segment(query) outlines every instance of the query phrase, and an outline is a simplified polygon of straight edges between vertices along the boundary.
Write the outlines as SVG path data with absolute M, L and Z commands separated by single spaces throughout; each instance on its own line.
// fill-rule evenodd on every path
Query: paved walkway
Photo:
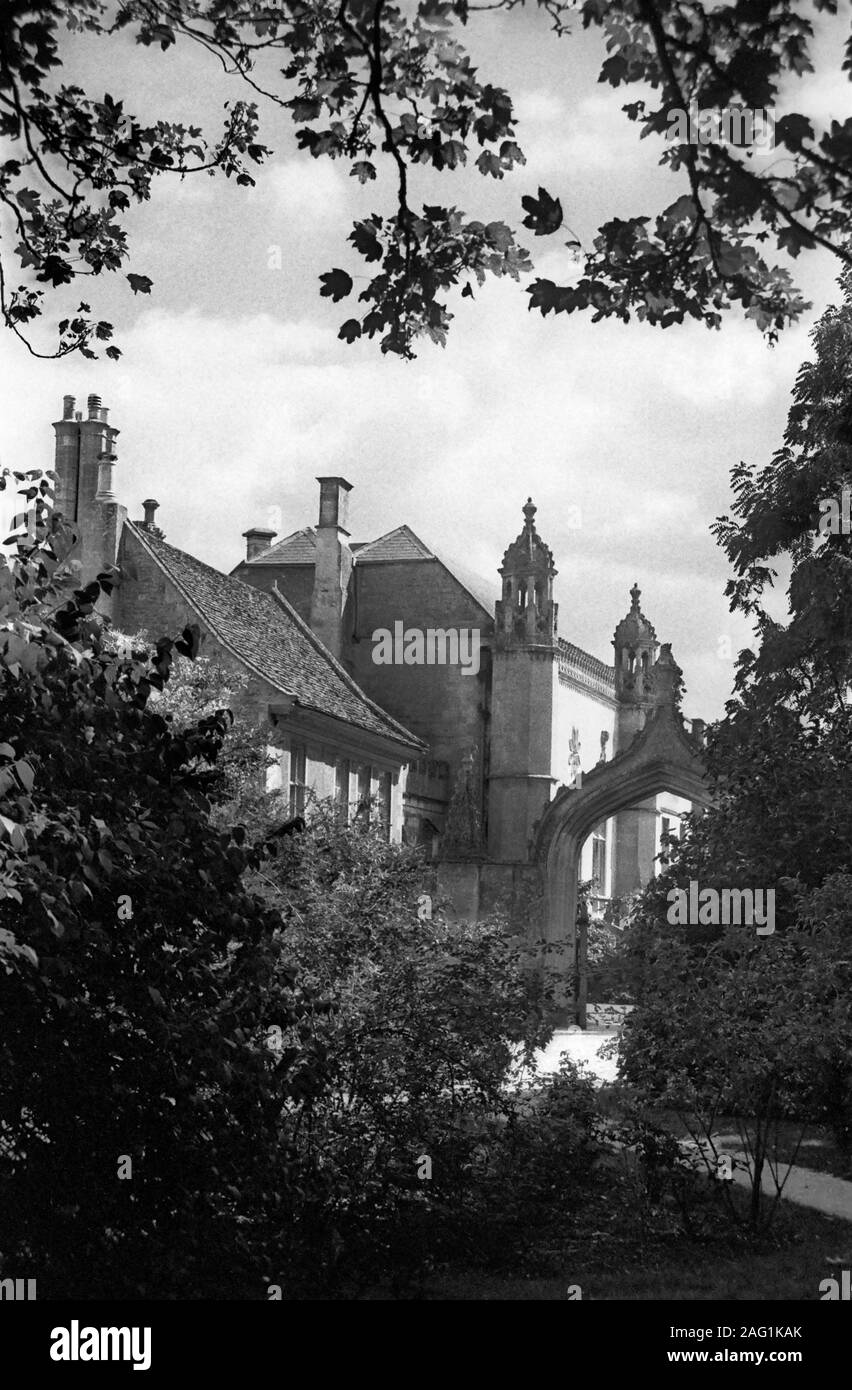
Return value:
M 819 1211 L 828 1216 L 852 1221 L 852 1182 L 827 1174 L 795 1165 L 790 1171 L 783 1188 L 782 1199 Z M 739 1135 L 713 1135 L 717 1155 L 728 1154 L 738 1160 L 731 1177 L 740 1185 L 750 1187 L 751 1181 L 748 1158 L 742 1149 Z M 776 1189 L 771 1171 L 765 1166 L 761 1178 L 761 1188 L 766 1197 L 774 1197 Z M 697 1146 L 693 1141 L 684 1141 L 684 1148 L 693 1152 L 698 1163 Z M 782 1164 L 777 1175 L 783 1180 L 787 1170 Z
M 556 1031 L 547 1047 L 537 1054 L 536 1061 L 540 1074 L 549 1074 L 558 1070 L 560 1057 L 566 1054 L 578 1063 L 583 1062 L 599 1083 L 615 1081 L 616 1075 L 616 1059 L 598 1057 L 600 1046 L 616 1035 L 611 1029 L 565 1030 Z M 783 1188 L 783 1199 L 819 1211 L 828 1216 L 852 1221 L 852 1182 L 795 1165 Z M 739 1135 L 714 1135 L 716 1153 L 728 1153 L 740 1161 L 733 1171 L 733 1180 L 744 1187 L 750 1185 L 746 1156 L 743 1152 Z M 775 1188 L 771 1173 L 765 1168 L 762 1177 L 762 1190 L 770 1197 L 774 1195 Z M 684 1147 L 694 1151 L 696 1146 L 690 1141 L 684 1141 Z

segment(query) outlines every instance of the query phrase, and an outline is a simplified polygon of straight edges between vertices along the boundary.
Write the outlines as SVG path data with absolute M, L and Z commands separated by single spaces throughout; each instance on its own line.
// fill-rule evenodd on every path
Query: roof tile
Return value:
M 248 667 L 284 693 L 295 697 L 299 704 L 413 747 L 423 747 L 422 742 L 372 701 L 325 648 L 282 595 L 265 593 L 237 578 L 226 575 L 170 545 L 144 527 L 128 521 L 127 526 L 154 558 L 164 573 L 184 595 L 213 635 Z

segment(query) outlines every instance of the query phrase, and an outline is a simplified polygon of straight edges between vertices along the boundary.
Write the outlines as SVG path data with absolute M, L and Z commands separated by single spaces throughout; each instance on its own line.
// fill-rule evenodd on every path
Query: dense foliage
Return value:
M 502 920 L 467 925 L 448 920 L 428 889 L 430 879 L 417 850 L 390 844 L 364 819 L 342 826 L 334 809 L 319 804 L 310 811 L 305 832 L 284 838 L 280 855 L 257 873 L 254 883 L 281 912 L 285 944 L 306 988 L 330 1007 L 312 1015 L 310 1045 L 322 1059 L 328 1085 L 292 1108 L 284 1128 L 298 1196 L 280 1235 L 282 1266 L 278 1283 L 292 1292 L 351 1291 L 385 1280 L 398 1289 L 448 1260 L 470 1265 L 511 1260 L 542 1228 L 563 1222 L 578 1203 L 584 1166 L 591 1167 L 593 1103 L 590 1083 L 568 1074 L 552 1085 L 536 1084 L 529 1069 L 533 1051 L 550 1037 L 551 982 L 541 976 L 531 947 L 511 936 Z M 293 1067 L 304 1044 L 294 1030 L 271 1030 L 270 1046 Z
M 357 221 L 348 240 L 373 273 L 339 336 L 347 341 L 378 336 L 383 350 L 408 356 L 421 335 L 443 344 L 452 315 L 445 298 L 454 288 L 470 298 L 489 275 L 518 277 L 533 265 L 513 226 L 523 209 L 523 225 L 537 238 L 566 232 L 562 201 L 546 189 L 530 190 L 507 221 L 478 217 L 449 204 L 417 204 L 412 187 L 418 165 L 443 174 L 473 162 L 480 176 L 498 180 L 524 162 L 510 93 L 477 74 L 460 36 L 479 10 L 515 10 L 516 0 L 477 5 L 465 0 L 420 0 L 413 8 L 381 0 L 280 0 L 246 9 L 235 0 L 123 0 L 116 10 L 103 0 L 10 0 L 0 22 L 0 135 L 14 142 L 13 156 L 0 164 L 0 200 L 9 215 L 16 259 L 37 285 L 12 285 L 8 260 L 0 274 L 0 304 L 6 323 L 32 347 L 29 330 L 42 311 L 44 289 L 123 267 L 129 253 L 123 220 L 133 203 L 148 199 L 155 177 L 219 171 L 247 186 L 269 151 L 260 141 L 256 97 L 284 109 L 295 122 L 298 145 L 316 158 L 342 159 L 361 184 L 377 180 L 384 162 L 395 180 L 395 212 Z M 677 192 L 663 211 L 612 217 L 584 246 L 573 231 L 567 243 L 578 259 L 578 273 L 568 285 L 540 278 L 527 287 L 530 307 L 544 314 L 590 310 L 594 319 L 637 316 L 664 327 L 692 317 L 714 327 L 734 304 L 772 338 L 806 306 L 783 261 L 820 246 L 850 264 L 846 236 L 852 196 L 852 122 L 841 112 L 821 131 L 807 113 L 791 111 L 779 118 L 774 136 L 784 158 L 756 159 L 755 149 L 704 129 L 699 139 L 667 138 L 659 162 L 676 176 Z M 729 0 L 713 6 L 689 0 L 537 0 L 552 22 L 554 42 L 566 42 L 572 25 L 599 32 L 605 52 L 598 80 L 640 95 L 622 108 L 642 138 L 663 139 L 673 113 L 771 110 L 783 85 L 812 69 L 813 22 L 809 12 L 836 15 L 838 0 Z M 57 80 L 63 26 L 106 42 L 123 31 L 154 52 L 182 42 L 200 46 L 248 89 L 249 100 L 227 101 L 224 133 L 209 141 L 198 127 L 136 118 L 117 92 L 94 96 Z M 59 325 L 59 354 L 78 349 L 90 356 L 113 329 L 83 304 Z M 322 293 L 338 303 L 354 291 L 351 274 L 337 266 L 321 276 Z M 151 291 L 150 277 L 133 271 L 126 276 L 134 293 Z M 841 73 L 850 71 L 849 45 L 836 57 Z
M 814 357 L 799 373 L 783 445 L 767 466 L 735 470 L 735 519 L 721 519 L 716 530 L 736 570 L 727 590 L 733 605 L 755 617 L 757 650 L 740 653 L 735 690 L 724 719 L 711 731 L 705 756 L 716 803 L 693 823 L 666 870 L 645 893 L 628 945 L 637 1006 L 625 1029 L 622 1071 L 647 1097 L 688 1110 L 696 1130 L 708 1134 L 719 1114 L 736 1117 L 753 1158 L 753 1218 L 758 1220 L 760 1173 L 781 1120 L 830 1123 L 840 1145 L 848 1150 L 852 1129 L 852 1015 L 849 898 L 852 832 L 847 791 L 852 754 L 852 713 L 846 697 L 852 671 L 850 635 L 852 543 L 848 530 L 820 528 L 825 503 L 849 487 L 852 404 L 852 284 L 847 273 L 841 281 L 842 303 L 827 311 L 813 333 Z M 687 889 L 691 880 L 704 888 L 756 888 L 775 893 L 775 934 L 758 936 L 753 925 L 677 926 L 667 922 L 670 888 Z M 771 616 L 765 596 L 779 561 L 790 568 L 787 621 Z
M 277 915 L 243 888 L 242 874 L 255 856 L 242 831 L 212 828 L 206 788 L 230 722 L 224 710 L 176 730 L 151 705 L 148 696 L 166 682 L 174 653 L 193 654 L 198 632 L 123 657 L 108 649 L 95 603 L 113 582 L 107 573 L 76 590 L 60 567 L 74 537 L 45 504 L 47 484 L 17 475 L 30 508 L 29 527 L 0 566 L 3 624 L 0 634 L 0 1090 L 0 1254 L 4 1275 L 38 1277 L 39 1297 L 227 1296 L 250 1277 L 260 1280 L 258 1250 L 249 1238 L 252 1218 L 274 1207 L 287 1180 L 277 1152 L 280 1116 L 295 1083 L 283 1062 L 271 1068 L 264 1033 L 271 1020 L 293 1027 L 310 1006 L 276 940 Z M 297 1076 L 300 1092 L 321 1082 L 306 1061 Z

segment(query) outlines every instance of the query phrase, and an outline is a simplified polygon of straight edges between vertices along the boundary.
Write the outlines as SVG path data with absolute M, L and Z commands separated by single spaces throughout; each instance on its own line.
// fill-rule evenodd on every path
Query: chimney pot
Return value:
M 149 529 L 153 527 L 155 523 L 154 519 L 155 513 L 160 504 L 154 499 L 147 499 L 143 501 L 144 517 L 143 525 Z
M 88 420 L 99 420 L 102 418 L 101 413 L 101 399 L 99 395 L 95 394 L 90 394 L 87 401 L 88 411 Z
M 246 541 L 246 561 L 249 561 L 269 547 L 277 533 L 273 530 L 262 528 L 251 528 L 242 534 Z
M 63 420 L 70 420 L 74 418 L 75 398 L 73 395 L 65 395 L 63 398 Z
M 98 487 L 94 501 L 102 503 L 116 501 L 113 489 L 114 485 L 114 472 L 116 457 L 114 453 L 104 451 L 99 455 L 98 474 Z

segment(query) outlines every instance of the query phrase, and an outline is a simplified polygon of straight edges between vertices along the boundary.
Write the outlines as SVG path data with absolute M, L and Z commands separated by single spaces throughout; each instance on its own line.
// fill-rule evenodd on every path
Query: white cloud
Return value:
M 565 104 L 562 98 L 549 89 L 536 89 L 521 92 L 516 97 L 513 104 L 516 118 L 519 123 L 551 123 L 565 119 Z
M 558 173 L 568 177 L 616 168 L 630 168 L 636 164 L 654 164 L 659 158 L 658 141 L 639 141 L 639 126 L 628 120 L 621 108 L 628 99 L 624 93 L 614 91 L 603 94 L 597 92 L 585 97 L 562 114 L 557 114 L 557 98 L 553 103 L 553 115 L 546 117 L 538 116 L 527 132 L 521 131 L 521 141 L 531 169 L 538 172 Z M 636 100 L 641 94 L 638 88 L 629 92 L 629 100 Z M 544 100 L 533 103 L 533 109 L 546 110 Z M 558 119 L 561 129 L 552 129 Z
M 263 195 L 272 199 L 276 213 L 288 219 L 307 223 L 326 222 L 332 219 L 339 220 L 347 200 L 347 178 L 340 167 L 327 159 L 315 160 L 309 157 L 297 157 L 273 164 L 266 173 L 261 186 Z

